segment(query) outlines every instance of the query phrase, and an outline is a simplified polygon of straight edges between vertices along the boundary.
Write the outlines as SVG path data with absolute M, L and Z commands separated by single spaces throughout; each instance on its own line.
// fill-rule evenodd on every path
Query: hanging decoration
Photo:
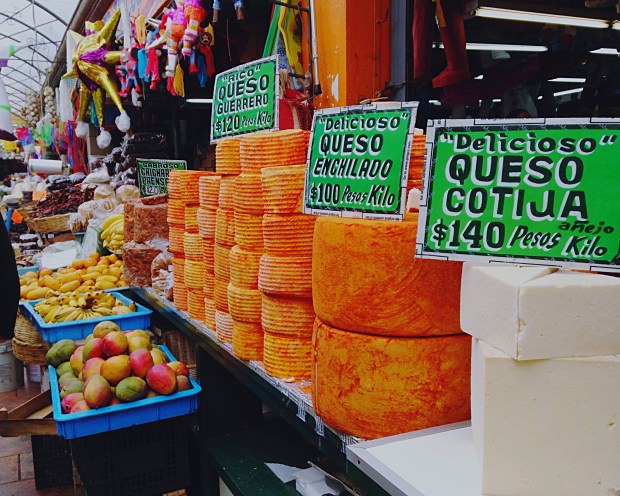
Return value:
M 40 98 L 38 94 L 33 91 L 29 91 L 26 95 L 26 104 L 24 108 L 24 116 L 27 126 L 31 128 L 35 128 L 37 123 L 41 117 L 41 109 Z
M 183 39 L 187 25 L 187 20 L 184 11 L 185 0 L 176 0 L 177 8 L 169 11 L 164 35 L 166 40 L 168 55 L 165 75 L 169 78 L 174 78 L 176 72 L 178 61 L 178 47 Z
M 245 2 L 242 0 L 235 0 L 233 3 L 236 13 L 238 22 L 245 20 Z M 222 9 L 222 0 L 213 0 L 213 22 L 216 23 L 219 21 L 219 14 Z M 227 0 L 232 2 L 234 0 Z
M 7 141 L 15 141 L 16 139 L 12 131 L 11 109 L 4 83 L 0 77 L 0 139 Z

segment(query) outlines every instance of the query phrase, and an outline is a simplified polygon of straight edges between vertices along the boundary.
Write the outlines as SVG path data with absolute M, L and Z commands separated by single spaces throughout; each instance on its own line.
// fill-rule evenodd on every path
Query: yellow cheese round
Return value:
M 204 250 L 203 255 L 203 262 L 205 265 L 205 269 L 207 272 L 214 273 L 215 267 L 214 251 L 215 249 L 215 241 L 207 238 L 203 238 L 203 246 Z
M 205 266 L 203 262 L 198 262 L 190 260 L 186 260 L 184 270 L 185 285 L 190 289 L 200 290 L 203 291 L 204 284 Z
M 244 322 L 233 320 L 233 325 L 232 348 L 234 354 L 239 358 L 243 360 L 257 360 L 259 361 L 263 359 L 263 348 L 264 334 L 260 324 Z
M 262 253 L 258 252 L 245 251 L 235 244 L 230 251 L 229 259 L 230 277 L 231 282 L 236 286 L 240 288 L 251 289 L 258 289 L 258 277 L 260 260 Z
M 245 322 L 261 323 L 261 317 L 262 295 L 261 290 L 239 288 L 235 286 L 232 283 L 228 285 L 228 304 L 229 312 L 234 320 Z
M 270 133 L 255 133 L 241 138 L 241 148 L 240 152 L 242 172 L 258 173 L 261 168 L 283 165 L 289 165 L 303 162 L 306 158 L 309 141 L 309 132 L 300 130 L 284 130 Z
M 215 319 L 216 334 L 219 340 L 226 343 L 232 343 L 233 335 L 233 320 L 230 314 L 224 311 L 216 310 Z
M 223 280 L 230 280 L 230 257 L 231 247 L 226 245 L 222 245 L 216 242 L 215 246 L 214 259 L 214 270 L 215 276 Z
M 311 338 L 315 316 L 312 299 L 308 298 L 297 298 L 291 297 L 262 294 L 262 306 L 261 317 L 262 327 L 267 331 L 273 334 L 287 335 L 293 337 Z
M 189 233 L 185 232 L 184 235 L 184 251 L 186 259 L 189 260 L 202 262 L 203 252 L 203 240 L 200 234 Z
M 237 175 L 232 176 L 224 176 L 221 178 L 218 203 L 220 208 L 226 210 L 233 211 L 234 207 L 234 199 L 235 180 Z
M 231 138 L 226 138 L 218 143 L 216 147 L 216 172 L 223 174 L 238 174 L 241 172 L 240 159 L 240 140 Z
M 204 292 L 206 297 L 210 299 L 214 299 L 215 283 L 215 275 L 209 271 L 205 270 L 204 279 Z
M 217 243 L 231 247 L 235 244 L 235 231 L 234 212 L 231 210 L 225 210 L 219 207 L 216 212 L 216 220 L 215 241 Z
M 310 215 L 298 214 L 265 214 L 263 218 L 263 234 L 265 250 L 268 255 L 279 256 L 288 256 L 311 257 L 314 227 L 316 221 L 316 217 Z
M 261 178 L 264 207 L 264 212 L 269 213 L 301 213 L 304 193 L 304 184 L 306 168 L 304 161 L 300 161 L 300 165 L 266 168 L 261 171 Z
M 312 366 L 312 338 L 299 338 L 264 332 L 264 352 L 263 361 L 265 372 L 269 375 L 277 378 L 298 380 L 310 378 Z
M 313 263 L 312 276 L 314 305 L 317 317 L 326 323 L 340 329 L 378 335 L 403 336 L 428 336 L 461 333 L 459 312 L 461 268 L 463 263 L 415 258 L 417 213 L 408 216 L 406 222 L 393 222 L 321 217 L 316 221 L 313 249 Z
M 201 290 L 188 289 L 188 312 L 191 318 L 204 322 L 205 320 L 205 307 L 204 303 L 205 295 Z
M 230 281 L 227 279 L 221 279 L 216 276 L 215 278 L 214 291 L 214 299 L 217 309 L 223 312 L 229 313 L 228 304 L 228 285 Z
M 466 420 L 470 418 L 470 369 L 471 337 L 463 334 L 450 336 L 418 337 L 397 337 L 374 336 L 339 330 L 316 320 L 313 344 L 314 360 L 312 379 L 312 393 L 315 412 L 328 424 L 351 435 L 367 439 L 372 439 Z
M 261 174 L 249 174 L 243 173 L 235 178 L 235 187 L 233 197 L 234 211 L 238 213 L 253 214 L 262 214 L 264 209 L 261 181 Z
M 265 254 L 261 257 L 259 271 L 259 289 L 264 292 L 269 294 L 308 297 L 312 296 L 312 257 L 277 257 Z
M 239 212 L 235 212 L 235 242 L 244 250 L 255 252 L 263 252 L 264 250 L 262 224 L 263 215 L 245 214 Z
M 198 221 L 199 234 L 204 238 L 214 239 L 216 230 L 216 209 L 212 209 L 208 208 L 200 207 L 197 212 L 197 223 Z
M 198 229 L 197 212 L 199 207 L 195 205 L 187 205 L 185 209 L 185 231 L 191 233 L 199 233 Z
M 204 301 L 205 309 L 205 325 L 211 330 L 215 332 L 216 327 L 216 323 L 215 319 L 216 315 L 216 309 L 214 299 L 206 297 Z
M 199 178 L 199 195 L 200 207 L 212 209 L 217 209 L 219 205 L 219 193 L 221 178 L 218 174 L 214 176 L 207 176 Z

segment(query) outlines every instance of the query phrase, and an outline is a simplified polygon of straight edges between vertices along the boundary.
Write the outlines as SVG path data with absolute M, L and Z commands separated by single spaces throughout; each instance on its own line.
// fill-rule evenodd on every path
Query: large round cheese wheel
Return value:
M 216 309 L 215 320 L 216 334 L 219 340 L 226 343 L 232 343 L 233 335 L 233 320 L 230 314 Z
M 196 205 L 187 205 L 185 209 L 185 231 L 192 233 L 197 233 L 199 232 L 198 228 L 197 213 L 199 207 Z
M 283 257 L 267 255 L 266 254 L 261 257 L 259 271 L 259 289 L 264 292 L 269 294 L 308 297 L 312 295 L 312 257 Z
M 264 203 L 264 212 L 269 213 L 301 213 L 304 193 L 304 185 L 306 168 L 305 161 L 301 161 L 299 165 L 280 167 L 265 168 L 261 172 L 262 191 Z
M 185 232 L 184 235 L 184 251 L 186 260 L 198 261 L 202 262 L 204 246 L 203 248 L 203 240 L 200 234 L 189 233 Z
M 223 280 L 230 280 L 230 257 L 231 247 L 227 245 L 222 245 L 216 242 L 215 246 L 214 259 L 214 270 L 215 276 Z
M 244 214 L 239 212 L 235 212 L 235 241 L 237 245 L 244 250 L 255 252 L 264 252 L 262 225 L 263 214 Z
M 203 171 L 180 170 L 176 169 L 169 172 L 168 185 L 172 181 L 173 189 L 173 194 L 180 193 L 182 200 L 187 204 L 199 204 L 199 178 L 215 174 L 213 172 Z
M 262 294 L 260 290 L 238 288 L 231 283 L 228 286 L 228 308 L 230 313 L 234 320 L 244 322 L 261 323 Z
M 245 360 L 263 360 L 263 350 L 264 334 L 260 323 L 244 322 L 233 320 L 233 325 L 232 348 L 234 354 L 239 358 Z
M 234 245 L 230 251 L 229 259 L 230 279 L 233 284 L 239 288 L 254 289 L 258 289 L 258 277 L 260 260 L 262 253 L 243 250 L 239 245 Z
M 216 172 L 223 174 L 238 174 L 241 172 L 240 157 L 240 139 L 226 138 L 219 142 L 216 147 Z
M 221 178 L 221 176 L 216 175 L 212 176 L 201 177 L 199 180 L 199 195 L 200 207 L 212 209 L 217 209 L 219 205 L 219 193 Z
M 264 336 L 264 354 L 263 359 L 265 371 L 268 375 L 278 378 L 298 380 L 310 378 L 312 365 L 312 338 L 300 338 L 270 333 L 265 331 Z
M 175 283 L 180 283 L 184 284 L 185 276 L 184 272 L 185 264 L 185 258 L 173 257 L 172 261 L 173 275 L 173 279 Z
M 232 176 L 224 176 L 221 178 L 219 194 L 219 208 L 227 210 L 233 211 L 234 205 L 234 196 L 235 180 L 237 175 Z
M 206 270 L 205 269 L 204 280 L 204 292 L 206 297 L 212 300 L 214 299 L 215 278 L 214 274 Z
M 186 260 L 184 270 L 185 285 L 190 289 L 199 289 L 203 291 L 204 284 L 205 266 L 203 262 L 198 262 L 190 260 Z
M 182 199 L 181 179 L 179 174 L 180 172 L 179 170 L 175 170 L 173 173 L 172 169 L 169 174 L 167 187 L 169 199 Z
M 188 309 L 188 290 L 184 283 L 179 283 L 175 281 L 173 292 L 173 300 L 176 307 L 180 310 L 187 311 Z
M 214 239 L 216 231 L 216 209 L 212 209 L 208 208 L 200 207 L 197 212 L 197 220 L 199 228 L 199 234 L 204 238 Z
M 219 207 L 216 212 L 216 222 L 215 241 L 217 243 L 231 247 L 235 244 L 235 233 L 234 212 L 231 210 L 226 210 Z
M 205 320 L 205 307 L 204 302 L 205 296 L 203 291 L 192 289 L 188 289 L 188 312 L 191 318 L 204 322 Z
M 361 334 L 336 329 L 317 320 L 313 339 L 314 359 L 312 378 L 312 393 L 315 412 L 328 424 L 351 435 L 367 439 L 372 439 L 466 420 L 470 418 L 470 369 L 471 337 L 463 334 L 448 336 L 396 338 Z
M 265 250 L 268 255 L 281 256 L 294 256 L 311 257 L 314 228 L 316 217 L 310 215 L 296 214 L 265 214 L 263 218 L 263 234 Z
M 204 301 L 205 309 L 205 325 L 211 330 L 215 332 L 216 328 L 216 323 L 215 319 L 216 315 L 216 309 L 214 299 L 206 297 Z
M 203 246 L 204 250 L 203 255 L 203 263 L 205 264 L 205 268 L 207 272 L 214 273 L 215 267 L 215 260 L 214 256 L 215 246 L 215 241 L 207 238 L 203 238 Z
M 462 263 L 414 258 L 418 213 L 408 216 L 406 222 L 397 222 L 319 217 L 316 223 L 313 247 L 313 297 L 316 314 L 322 321 L 340 329 L 379 335 L 402 336 L 427 336 L 461 333 L 459 318 L 460 282 Z
M 221 279 L 216 276 L 214 286 L 214 299 L 217 309 L 223 312 L 229 313 L 228 306 L 228 285 L 230 281 L 227 279 Z
M 262 327 L 267 331 L 274 334 L 288 335 L 292 337 L 301 337 L 310 338 L 312 335 L 315 316 L 312 299 L 308 298 L 297 298 L 285 296 L 262 294 L 262 308 L 261 315 Z
M 303 162 L 306 158 L 309 141 L 309 133 L 302 130 L 291 129 L 268 133 L 255 133 L 241 138 L 241 148 L 240 152 L 242 173 L 259 173 L 261 168 L 268 167 L 289 165 Z
M 262 214 L 264 210 L 261 180 L 261 174 L 249 174 L 243 173 L 235 178 L 235 187 L 233 197 L 234 211 L 239 213 L 254 214 Z
M 185 225 L 185 210 L 186 204 L 180 199 L 169 199 L 168 203 L 167 212 L 167 220 L 169 224 Z
M 170 223 L 169 228 L 169 251 L 177 255 L 184 254 L 184 238 L 185 228 L 184 223 L 182 226 L 178 227 Z

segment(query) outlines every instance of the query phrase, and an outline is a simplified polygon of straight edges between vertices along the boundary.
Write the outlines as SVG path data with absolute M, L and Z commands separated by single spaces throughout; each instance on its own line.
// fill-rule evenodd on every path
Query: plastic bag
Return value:
M 102 222 L 97 219 L 91 219 L 86 230 L 86 233 L 83 240 L 81 253 L 78 257 L 85 258 L 89 255 L 96 252 L 103 255 L 105 250 L 102 245 L 102 241 L 100 238 Z
M 94 194 L 94 200 L 115 199 L 115 193 L 113 188 L 107 184 L 103 184 L 96 187 Z
M 116 191 L 116 200 L 120 203 L 124 203 L 129 200 L 134 199 L 140 198 L 140 192 L 139 188 L 133 185 L 121 185 Z
M 105 167 L 101 167 L 88 175 L 83 181 L 83 183 L 88 184 L 92 184 L 109 183 L 111 179 L 106 168 Z

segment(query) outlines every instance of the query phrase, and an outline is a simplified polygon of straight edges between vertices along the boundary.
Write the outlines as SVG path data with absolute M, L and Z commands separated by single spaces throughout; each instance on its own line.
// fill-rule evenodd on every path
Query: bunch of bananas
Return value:
M 101 238 L 103 241 L 103 247 L 107 248 L 114 253 L 119 253 L 122 249 L 124 242 L 124 214 L 118 214 L 108 217 L 102 226 Z
M 44 300 L 36 304 L 34 308 L 44 320 L 47 323 L 53 323 L 66 322 L 132 313 L 136 311 L 136 306 L 133 301 L 127 306 L 119 300 L 112 294 L 101 291 L 91 291 L 83 293 L 77 292 L 61 293 L 51 290 L 49 290 Z

